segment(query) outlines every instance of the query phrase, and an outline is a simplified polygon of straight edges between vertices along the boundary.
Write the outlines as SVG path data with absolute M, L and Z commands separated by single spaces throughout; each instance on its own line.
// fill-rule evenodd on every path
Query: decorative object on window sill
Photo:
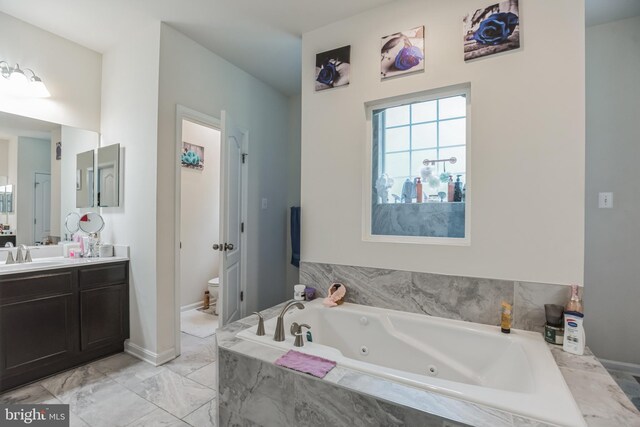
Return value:
M 315 91 L 320 91 L 336 87 L 349 85 L 350 81 L 350 55 L 351 45 L 316 54 L 315 86 Z
M 424 70 L 424 26 L 420 26 L 406 31 L 396 33 L 386 36 L 381 39 L 381 61 L 380 65 L 381 79 L 385 79 L 405 74 Z
M 520 36 L 519 27 L 520 21 L 518 0 L 508 0 L 475 11 L 467 15 L 463 20 L 464 44 L 464 60 L 468 61 L 490 55 L 520 48 Z
M 456 202 L 461 202 L 462 200 L 462 193 L 463 195 L 462 188 L 462 183 L 460 179 L 461 175 L 457 175 L 457 178 L 455 183 L 454 192 L 454 196 L 453 201 Z
M 455 182 L 454 184 L 452 175 L 449 175 L 448 185 L 447 190 L 448 188 L 448 202 L 453 202 L 454 200 L 455 186 Z
M 17 64 L 13 68 L 8 62 L 4 60 L 0 62 L 0 75 L 3 77 L 0 80 L 0 92 L 13 96 L 24 97 L 30 97 L 43 98 L 50 97 L 50 94 L 40 77 L 37 76 L 34 71 L 28 68 L 23 69 Z M 28 77 L 25 71 L 32 74 Z
M 415 186 L 413 182 L 408 178 L 407 178 L 404 183 L 402 189 L 401 203 L 411 203 L 413 198 L 413 194 L 415 193 Z
M 389 199 L 389 194 L 388 190 L 393 187 L 395 181 L 385 173 L 380 176 L 376 182 L 376 189 L 378 197 L 380 197 L 382 203 L 388 203 Z

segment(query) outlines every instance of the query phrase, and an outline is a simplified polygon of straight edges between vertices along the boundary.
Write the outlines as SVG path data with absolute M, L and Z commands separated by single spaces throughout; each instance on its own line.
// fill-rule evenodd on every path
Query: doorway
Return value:
M 41 173 L 35 172 L 34 189 L 34 241 L 37 243 L 41 243 L 44 239 L 51 234 L 51 178 L 51 174 L 47 173 Z
M 181 353 L 181 339 L 194 337 L 206 339 L 214 335 L 216 328 L 244 316 L 245 311 L 243 297 L 246 279 L 246 251 L 244 226 L 246 222 L 247 150 L 247 134 L 233 125 L 225 112 L 221 112 L 221 119 L 208 116 L 182 106 L 178 106 L 176 120 L 176 212 L 175 285 L 176 333 L 175 341 L 176 355 Z M 208 290 L 209 307 L 206 307 L 205 294 Z

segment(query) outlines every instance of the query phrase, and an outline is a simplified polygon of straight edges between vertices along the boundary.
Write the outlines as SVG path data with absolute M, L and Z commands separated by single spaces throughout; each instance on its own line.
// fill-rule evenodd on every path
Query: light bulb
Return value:
M 31 96 L 36 97 L 43 98 L 47 98 L 51 96 L 50 93 L 40 78 L 35 75 L 31 80 L 29 92 L 30 92 Z

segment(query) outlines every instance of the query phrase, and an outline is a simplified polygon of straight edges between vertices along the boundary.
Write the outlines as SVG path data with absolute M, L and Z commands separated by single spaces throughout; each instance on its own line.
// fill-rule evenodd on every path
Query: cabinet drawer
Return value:
M 60 270 L 58 271 L 36 275 L 31 274 L 27 275 L 17 275 L 6 278 L 0 278 L 0 305 L 4 305 L 21 301 L 61 294 L 71 294 L 74 290 L 73 286 L 74 284 L 75 272 L 71 270 Z
M 87 268 L 80 269 L 78 273 L 79 281 L 79 285 L 81 289 L 85 289 L 95 287 L 99 287 L 111 284 L 119 284 L 128 283 L 128 263 L 124 262 L 125 263 L 109 264 Z

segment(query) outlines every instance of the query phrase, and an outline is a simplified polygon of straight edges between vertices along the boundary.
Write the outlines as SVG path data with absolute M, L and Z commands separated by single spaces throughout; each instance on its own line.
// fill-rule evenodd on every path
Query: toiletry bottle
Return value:
M 207 289 L 204 294 L 203 309 L 209 309 L 210 305 L 210 293 Z
M 506 333 L 510 333 L 512 316 L 512 305 L 504 301 L 501 304 L 501 332 Z
M 423 185 L 421 181 L 421 178 L 417 178 L 416 187 L 416 203 L 422 203 L 423 201 Z
M 584 313 L 582 301 L 579 296 L 578 285 L 573 284 L 575 285 L 571 285 L 571 296 L 568 302 L 565 307 L 565 312 L 571 312 Z
M 454 184 L 452 175 L 449 175 L 448 188 L 448 193 L 447 191 L 448 198 L 448 202 L 453 202 L 454 200 L 455 185 Z
M 460 180 L 461 175 L 457 175 L 457 179 L 455 183 L 454 190 L 454 202 L 461 202 L 462 200 L 462 183 Z
M 570 353 L 583 356 L 585 347 L 585 333 L 583 323 L 584 315 L 578 312 L 568 311 L 564 313 L 564 333 L 563 350 Z

